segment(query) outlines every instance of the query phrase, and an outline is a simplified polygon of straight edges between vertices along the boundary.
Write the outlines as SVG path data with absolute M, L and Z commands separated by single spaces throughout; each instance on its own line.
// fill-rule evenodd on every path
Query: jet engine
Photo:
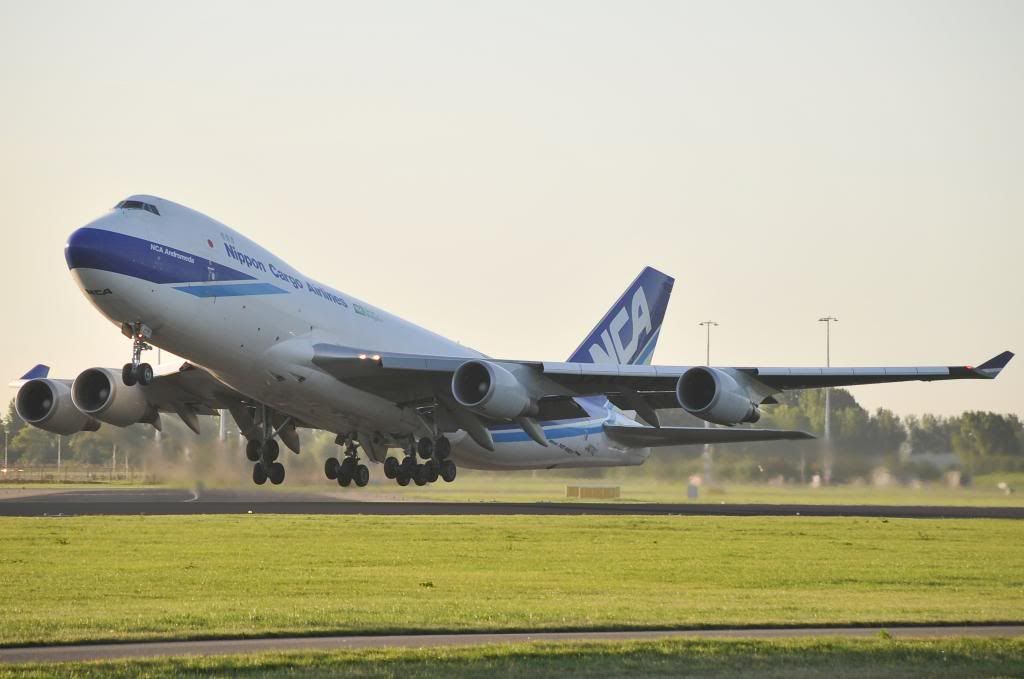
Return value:
M 521 382 L 510 372 L 501 366 L 487 361 L 470 360 L 458 367 L 452 377 L 452 392 L 456 401 L 463 406 L 488 417 L 503 419 L 511 419 L 535 414 L 537 409 L 536 405 Z
M 760 418 L 760 412 L 756 404 L 752 402 L 744 388 L 739 385 L 733 376 L 724 371 L 708 367 L 692 367 L 682 374 L 677 382 L 676 395 L 680 406 L 689 413 L 704 420 L 723 425 L 733 425 L 746 422 L 757 422 Z
M 83 371 L 74 381 L 71 390 L 75 406 L 84 413 L 106 423 L 121 427 L 141 422 L 155 422 L 157 415 L 156 410 L 150 405 L 142 387 L 138 385 L 126 386 L 121 379 L 120 372 L 105 368 L 93 368 Z
M 62 435 L 68 435 L 83 431 L 95 431 L 100 428 L 100 423 L 74 406 L 70 387 L 64 382 L 43 378 L 28 380 L 18 391 L 15 404 L 18 415 L 27 423 L 45 431 Z

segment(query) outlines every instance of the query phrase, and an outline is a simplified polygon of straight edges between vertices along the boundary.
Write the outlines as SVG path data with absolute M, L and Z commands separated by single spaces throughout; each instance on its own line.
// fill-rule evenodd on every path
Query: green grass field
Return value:
M 1024 621 L 1024 543 L 1019 522 L 987 520 L 904 520 L 816 518 L 621 517 L 253 516 L 0 518 L 0 644 L 281 634 L 376 633 L 405 631 L 571 629 L 753 625 L 992 621 Z
M 977 640 L 897 641 L 876 639 L 866 640 L 719 641 L 683 640 L 615 643 L 529 644 L 414 650 L 388 650 L 266 654 L 204 658 L 176 658 L 130 661 L 0 667 L 0 677 L 155 677 L 238 676 L 247 677 L 387 677 L 411 679 L 442 676 L 456 679 L 510 677 L 562 678 L 593 677 L 755 677 L 769 679 L 844 679 L 848 677 L 1007 677 L 1024 675 L 1024 640 Z

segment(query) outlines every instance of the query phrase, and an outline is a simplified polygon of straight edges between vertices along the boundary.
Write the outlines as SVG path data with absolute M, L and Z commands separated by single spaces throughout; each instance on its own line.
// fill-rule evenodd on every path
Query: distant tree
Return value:
M 1016 461 L 1023 455 L 1017 432 L 1018 421 L 1011 416 L 1005 416 L 990 412 L 968 411 L 959 418 L 961 426 L 952 433 L 953 449 L 968 468 L 976 473 L 1003 466 L 999 464 L 999 460 Z
M 57 435 L 29 426 L 24 426 L 11 443 L 10 458 L 10 463 L 25 466 L 52 464 L 56 464 L 57 458 Z

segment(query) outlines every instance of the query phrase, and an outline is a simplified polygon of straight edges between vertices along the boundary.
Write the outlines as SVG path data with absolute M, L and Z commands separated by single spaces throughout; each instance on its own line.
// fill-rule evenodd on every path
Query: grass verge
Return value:
M 786 517 L 289 516 L 285 515 L 143 517 L 0 518 L 0 644 L 300 634 L 557 629 L 670 628 L 713 626 L 940 623 L 1024 620 L 1024 543 L 1019 522 L 990 520 L 907 520 Z
M 614 643 L 523 644 L 448 648 L 257 654 L 200 658 L 169 658 L 46 665 L 0 666 L 0 677 L 18 678 L 59 676 L 92 677 L 178 677 L 227 676 L 260 678 L 301 676 L 398 677 L 405 679 L 442 676 L 456 679 L 510 677 L 746 677 L 800 679 L 843 679 L 847 677 L 1007 677 L 1024 675 L 1024 640 L 972 639 L 914 641 L 872 640 L 797 640 L 775 641 L 720 640 L 674 640 Z

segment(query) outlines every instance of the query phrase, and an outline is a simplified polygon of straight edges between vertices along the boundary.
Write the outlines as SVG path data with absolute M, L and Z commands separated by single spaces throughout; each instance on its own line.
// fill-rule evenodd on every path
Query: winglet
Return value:
M 46 365 L 42 364 L 37 364 L 20 378 L 19 379 L 24 381 L 40 378 L 44 378 L 48 376 L 50 368 Z
M 984 363 L 974 368 L 974 371 L 990 379 L 995 378 L 1014 356 L 1014 353 L 1010 351 L 1005 351 L 1000 354 L 990 359 Z

